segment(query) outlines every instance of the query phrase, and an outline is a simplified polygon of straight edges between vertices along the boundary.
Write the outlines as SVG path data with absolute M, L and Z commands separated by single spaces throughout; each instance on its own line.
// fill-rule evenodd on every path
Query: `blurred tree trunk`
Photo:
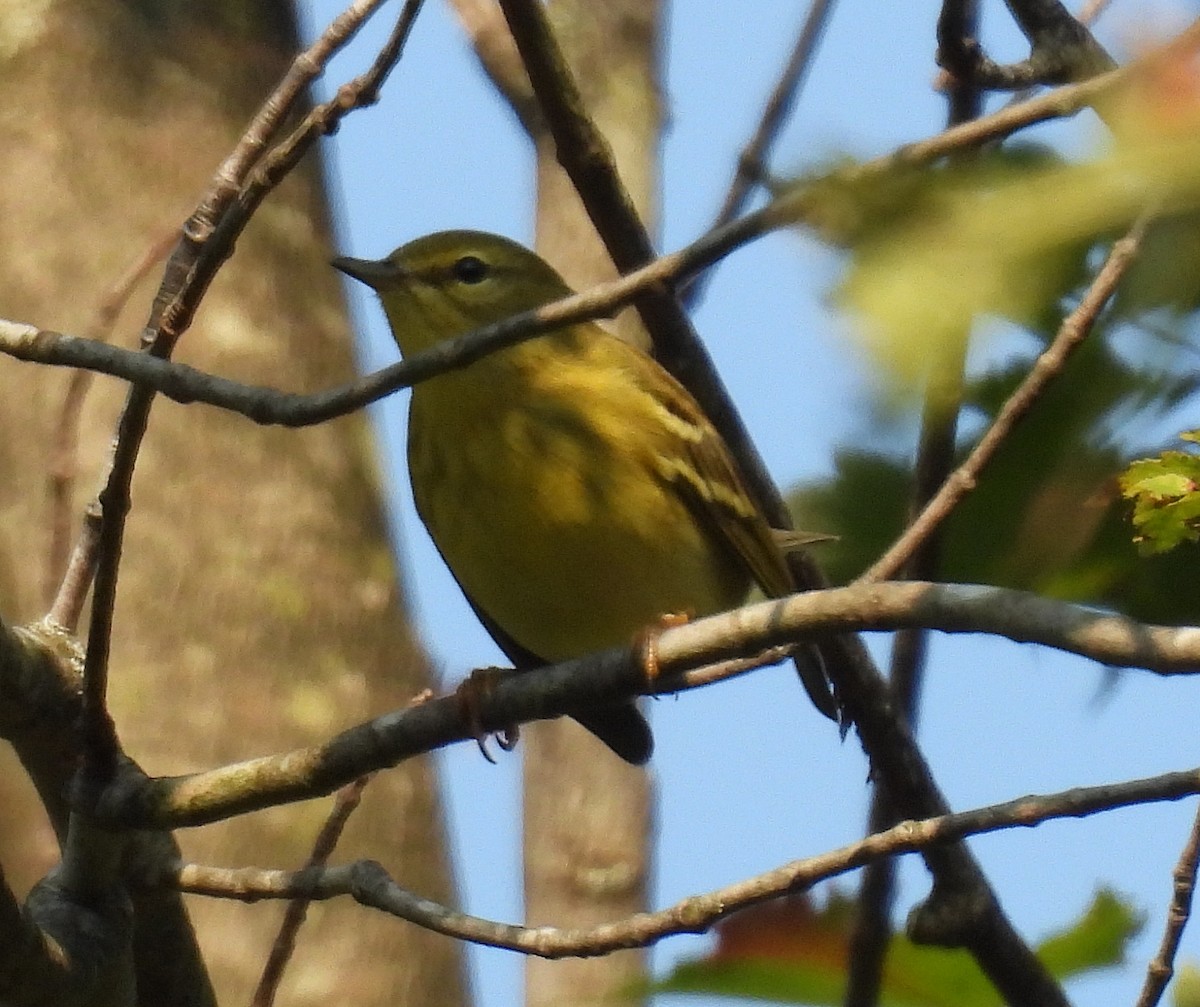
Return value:
M 625 765 L 573 721 L 562 719 L 525 728 L 524 862 L 527 917 L 531 925 L 545 923 L 563 927 L 586 927 L 630 916 L 646 907 L 650 858 L 651 788 L 647 771 Z M 597 4 L 584 0 L 556 0 L 548 6 L 559 41 L 592 117 L 612 147 L 625 184 L 650 231 L 657 227 L 661 120 L 659 84 L 660 12 L 657 2 L 625 0 Z M 537 248 L 578 289 L 616 275 L 569 179 L 557 163 L 553 141 L 544 130 L 536 137 L 538 193 Z M 555 960 L 527 959 L 527 1007 L 557 1007 L 567 1003 L 620 1002 L 612 996 L 645 972 L 645 954 L 632 950 L 600 958 Z M 626 311 L 619 321 L 620 335 L 645 345 L 635 313 Z
M 426 684 L 427 667 L 404 622 L 369 435 L 362 415 L 299 432 L 260 427 L 217 410 L 158 402 L 134 483 L 112 657 L 112 708 L 125 747 L 151 774 L 178 773 L 318 741 L 352 722 L 403 704 Z M 115 280 L 148 245 L 181 224 L 260 101 L 287 66 L 297 42 L 291 5 L 76 0 L 66 3 L 0 6 L 0 134 L 0 316 L 76 333 L 84 331 Z M 177 355 L 189 363 L 246 381 L 308 391 L 346 380 L 353 374 L 351 342 L 337 278 L 329 268 L 330 234 L 318 163 L 312 159 L 264 206 L 210 292 Z M 376 916 L 344 900 L 312 907 L 279 1000 L 287 1004 L 460 1004 L 464 999 L 459 950 L 446 939 Z M 11 621 L 36 618 L 45 608 L 49 457 L 68 375 L 8 361 L 0 372 L 0 606 Z M 377 776 L 342 842 L 338 858 L 379 857 L 411 888 L 443 901 L 450 898 L 441 813 L 428 760 Z M 314 801 L 180 834 L 187 858 L 227 865 L 295 866 L 303 861 L 329 805 Z M 194 899 L 191 908 L 222 1002 L 247 1002 L 278 926 L 283 906 Z M 0 858 L 9 881 L 23 891 L 58 858 L 54 838 L 20 769 L 5 749 L 0 775 Z M 83 409 L 71 521 L 95 491 L 125 386 L 105 380 L 97 383 Z M 140 285 L 113 329 L 114 340 L 134 346 L 161 269 Z

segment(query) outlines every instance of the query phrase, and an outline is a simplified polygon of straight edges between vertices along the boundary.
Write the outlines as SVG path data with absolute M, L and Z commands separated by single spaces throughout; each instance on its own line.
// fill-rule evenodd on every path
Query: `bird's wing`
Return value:
M 658 456 L 665 461 L 665 472 L 691 511 L 717 542 L 730 549 L 750 571 L 755 581 L 768 597 L 777 598 L 796 591 L 796 583 L 786 563 L 778 536 L 752 499 L 727 446 L 690 394 L 664 371 L 665 381 L 653 383 L 660 403 L 677 422 L 665 427 L 677 444 L 666 444 Z M 840 706 L 828 678 L 820 651 L 812 644 L 796 647 L 792 656 L 804 688 L 817 709 L 835 722 L 842 722 Z M 791 533 L 793 549 L 799 541 L 816 541 L 822 537 Z
M 753 501 L 726 445 L 689 393 L 664 371 L 664 381 L 655 385 L 659 405 L 678 421 L 664 428 L 675 443 L 660 453 L 664 466 L 664 472 L 698 520 L 708 529 L 714 541 L 732 550 L 768 597 L 781 597 L 795 590 L 794 582 L 767 521 Z

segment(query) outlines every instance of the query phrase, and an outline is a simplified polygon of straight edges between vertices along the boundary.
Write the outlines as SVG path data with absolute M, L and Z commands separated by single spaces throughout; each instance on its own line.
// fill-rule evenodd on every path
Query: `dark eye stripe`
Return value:
M 482 282 L 487 276 L 489 272 L 489 267 L 484 261 L 473 255 L 465 255 L 456 260 L 452 267 L 452 273 L 458 281 L 468 284 L 476 284 Z

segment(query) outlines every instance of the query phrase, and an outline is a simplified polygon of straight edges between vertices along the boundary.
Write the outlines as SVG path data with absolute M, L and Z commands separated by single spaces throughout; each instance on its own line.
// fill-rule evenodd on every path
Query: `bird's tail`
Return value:
M 572 717 L 600 740 L 622 759 L 634 765 L 642 765 L 648 761 L 653 751 L 653 738 L 647 720 L 632 701 L 615 705 L 598 707 L 584 711 L 572 713 Z

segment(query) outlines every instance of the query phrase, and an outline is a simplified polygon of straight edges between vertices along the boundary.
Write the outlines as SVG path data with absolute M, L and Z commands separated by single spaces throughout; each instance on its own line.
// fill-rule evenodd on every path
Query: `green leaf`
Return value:
M 1120 483 L 1123 495 L 1134 503 L 1132 520 L 1137 533 L 1136 540 L 1145 553 L 1162 553 L 1173 549 L 1182 543 L 1200 541 L 1200 455 L 1179 451 L 1164 451 L 1157 456 L 1132 462 L 1121 477 Z M 1195 443 L 1196 433 L 1190 432 L 1181 438 Z

